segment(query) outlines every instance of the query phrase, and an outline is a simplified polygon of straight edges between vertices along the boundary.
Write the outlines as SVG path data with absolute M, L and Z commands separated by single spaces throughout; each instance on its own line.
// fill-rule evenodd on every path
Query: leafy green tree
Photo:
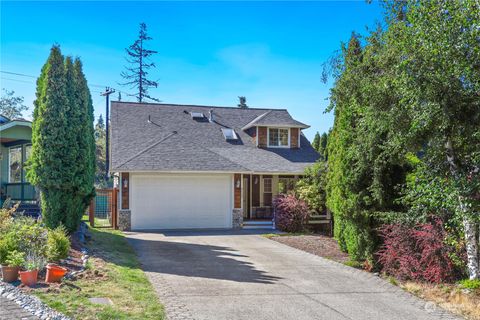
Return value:
M 326 179 L 327 163 L 321 160 L 306 168 L 303 177 L 299 179 L 295 187 L 295 193 L 298 198 L 306 202 L 310 210 L 318 214 L 322 214 L 326 213 Z
M 20 96 L 15 96 L 15 91 L 10 91 L 3 89 L 4 94 L 0 97 L 0 114 L 10 119 L 13 119 L 22 117 L 22 113 L 29 109 L 24 104 L 24 98 Z
M 478 41 L 480 34 L 480 4 L 473 0 L 445 1 L 437 1 L 411 0 L 404 5 L 405 19 L 392 23 L 387 36 L 387 45 L 399 52 L 402 59 L 395 66 L 401 74 L 395 84 L 395 88 L 403 98 L 397 109 L 406 121 L 396 126 L 400 137 L 395 140 L 411 150 L 423 150 L 423 160 L 431 176 L 439 178 L 441 188 L 450 195 L 450 207 L 463 225 L 468 261 L 467 267 L 471 279 L 480 278 L 478 238 L 479 228 L 479 209 L 477 196 L 480 192 L 480 175 L 479 171 L 480 157 L 480 69 L 477 64 L 480 59 L 480 46 Z

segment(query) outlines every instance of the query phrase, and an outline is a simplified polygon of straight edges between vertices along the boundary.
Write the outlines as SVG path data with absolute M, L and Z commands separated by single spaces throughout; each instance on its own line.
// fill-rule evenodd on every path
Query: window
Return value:
M 221 128 L 223 134 L 225 139 L 228 140 L 237 140 L 238 137 L 237 136 L 234 130 L 230 128 Z
M 13 147 L 9 149 L 9 182 L 12 183 L 18 183 L 22 182 L 22 148 L 23 147 L 19 146 L 17 147 Z
M 268 135 L 269 135 L 268 144 L 269 142 L 269 147 L 288 147 L 289 145 L 289 129 L 287 128 L 269 128 Z
M 264 186 L 263 187 L 264 195 L 263 193 L 264 206 L 272 206 L 272 178 L 264 178 L 263 181 Z
M 24 163 L 30 158 L 31 154 L 32 145 L 25 145 L 25 154 Z M 26 175 L 25 168 L 23 168 L 24 181 L 25 179 L 26 181 Z

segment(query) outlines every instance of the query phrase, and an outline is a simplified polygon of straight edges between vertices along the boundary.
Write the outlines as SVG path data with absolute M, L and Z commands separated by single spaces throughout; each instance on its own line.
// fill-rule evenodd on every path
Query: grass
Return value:
M 155 293 L 154 289 L 141 269 L 139 263 L 133 250 L 126 240 L 121 232 L 107 229 L 96 229 L 91 229 L 92 239 L 87 246 L 91 255 L 88 271 L 84 272 L 87 275 L 74 281 L 66 281 L 58 288 L 51 290 L 35 290 L 34 293 L 44 302 L 51 307 L 69 316 L 79 319 L 165 319 L 164 310 Z M 114 305 L 103 305 L 91 303 L 88 299 L 93 297 L 108 298 L 112 301 Z
M 476 320 L 480 320 L 480 289 L 471 290 L 466 292 L 462 286 L 462 284 L 458 285 L 452 284 L 431 284 L 408 281 L 400 283 L 400 287 L 423 299 L 434 302 L 443 308 L 453 313 L 459 314 L 468 319 Z

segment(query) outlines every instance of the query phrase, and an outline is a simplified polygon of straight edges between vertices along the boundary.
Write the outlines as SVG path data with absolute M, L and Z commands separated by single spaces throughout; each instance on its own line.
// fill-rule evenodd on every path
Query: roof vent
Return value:
M 237 134 L 235 133 L 234 129 L 228 128 L 221 128 L 223 134 L 225 139 L 228 140 L 237 140 L 238 138 Z
M 190 112 L 190 114 L 193 120 L 194 119 L 201 119 L 205 118 L 204 114 L 200 112 Z

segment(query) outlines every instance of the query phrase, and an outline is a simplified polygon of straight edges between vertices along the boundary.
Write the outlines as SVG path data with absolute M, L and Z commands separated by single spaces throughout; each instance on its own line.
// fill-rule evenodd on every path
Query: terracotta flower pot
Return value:
M 18 280 L 19 273 L 19 269 L 21 269 L 17 266 L 15 267 L 3 265 L 1 266 L 2 272 L 2 278 L 4 282 L 13 282 Z
M 54 264 L 48 264 L 46 268 L 47 269 L 46 278 L 46 282 L 50 283 L 55 282 L 61 282 L 62 279 L 68 271 L 69 270 L 65 268 Z
M 37 282 L 38 274 L 38 270 L 32 270 L 28 271 L 19 271 L 20 279 L 22 283 L 23 284 L 30 287 L 34 286 Z

